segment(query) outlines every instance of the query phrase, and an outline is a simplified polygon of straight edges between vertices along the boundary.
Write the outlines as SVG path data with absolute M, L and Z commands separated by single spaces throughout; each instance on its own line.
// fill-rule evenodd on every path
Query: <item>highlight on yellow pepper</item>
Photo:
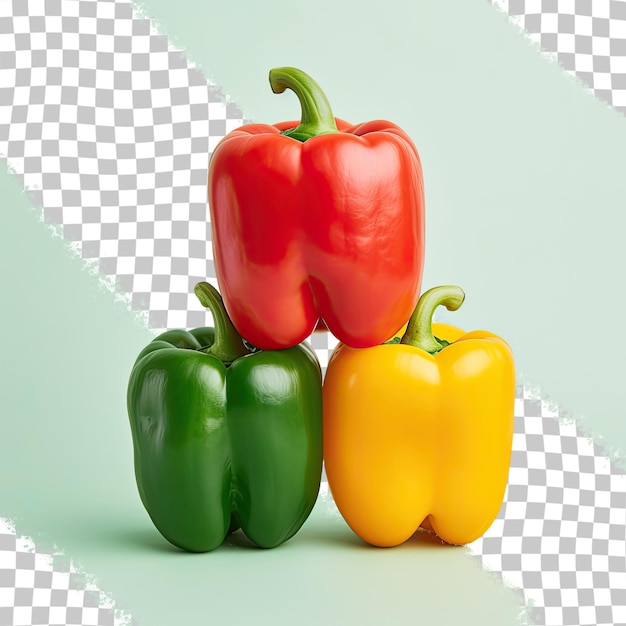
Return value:
M 452 325 L 432 323 L 433 313 L 440 304 L 453 311 L 458 309 L 466 296 L 459 286 L 440 286 L 423 293 L 399 343 L 391 342 L 370 348 L 354 349 L 340 343 L 330 358 L 323 389 L 324 460 L 330 490 L 342 516 L 358 537 L 375 546 L 390 547 L 404 543 L 421 527 L 434 531 L 445 543 L 466 544 L 482 536 L 497 516 L 505 493 L 512 448 L 515 388 L 515 371 L 512 350 L 502 338 L 485 331 L 466 332 Z

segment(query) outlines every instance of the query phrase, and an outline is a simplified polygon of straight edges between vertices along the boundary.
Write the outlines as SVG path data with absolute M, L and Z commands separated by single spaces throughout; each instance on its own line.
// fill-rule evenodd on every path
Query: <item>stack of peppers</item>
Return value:
M 391 122 L 375 121 L 354 126 L 334 117 L 328 100 L 316 82 L 296 68 L 278 68 L 269 73 L 273 92 L 294 91 L 302 105 L 302 121 L 271 125 L 249 124 L 229 133 L 216 148 L 209 167 L 208 188 L 216 272 L 222 295 L 206 281 L 195 286 L 196 297 L 212 312 L 215 327 L 166 331 L 140 352 L 130 375 L 127 401 L 134 447 L 135 471 L 140 497 L 155 526 L 170 543 L 190 552 L 212 551 L 238 528 L 258 547 L 274 547 L 290 539 L 307 519 L 317 498 L 324 460 L 331 493 L 346 522 L 361 539 L 377 547 L 402 544 L 422 526 L 453 545 L 478 539 L 494 521 L 503 499 L 511 456 L 515 375 L 511 350 L 502 339 L 486 331 L 463 332 L 460 328 L 431 322 L 437 306 L 458 310 L 465 296 L 459 286 L 438 286 L 419 297 L 424 256 L 424 199 L 421 163 L 415 146 L 402 130 Z M 320 363 L 304 340 L 315 330 L 328 330 L 339 339 L 322 382 Z

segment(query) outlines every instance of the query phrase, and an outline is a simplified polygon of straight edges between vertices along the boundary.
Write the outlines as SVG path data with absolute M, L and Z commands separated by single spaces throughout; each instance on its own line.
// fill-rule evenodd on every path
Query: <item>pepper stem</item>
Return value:
M 457 286 L 440 286 L 431 289 L 422 294 L 412 315 L 400 343 L 419 348 L 431 354 L 435 354 L 447 346 L 450 342 L 434 337 L 432 329 L 432 320 L 435 309 L 441 305 L 452 311 L 456 311 L 464 301 L 465 295 L 462 289 Z
M 283 93 L 287 89 L 293 90 L 300 102 L 302 110 L 301 122 L 297 127 L 282 132 L 282 134 L 303 142 L 312 137 L 339 132 L 336 125 L 330 103 L 319 85 L 309 75 L 298 69 L 291 67 L 273 68 L 269 74 L 269 80 L 273 92 L 277 94 Z
M 232 323 L 226 311 L 221 295 L 212 285 L 206 282 L 199 282 L 194 288 L 194 292 L 202 305 L 210 310 L 214 321 L 215 333 L 213 344 L 203 351 L 207 354 L 212 355 L 228 365 L 238 358 L 248 353 L 241 336 Z

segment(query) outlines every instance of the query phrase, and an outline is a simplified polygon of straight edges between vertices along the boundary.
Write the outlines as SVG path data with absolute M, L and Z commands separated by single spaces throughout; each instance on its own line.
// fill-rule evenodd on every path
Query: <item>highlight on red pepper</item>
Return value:
M 454 311 L 461 306 L 465 293 L 457 286 L 445 286 L 432 289 L 422 295 L 401 340 L 358 351 L 340 343 L 330 357 L 323 388 L 324 461 L 330 490 L 345 521 L 360 538 L 375 546 L 396 546 L 408 540 L 421 526 L 436 533 L 445 543 L 464 544 L 476 540 L 487 530 L 497 516 L 504 497 L 511 457 L 514 415 L 515 375 L 512 351 L 503 339 L 486 331 L 465 332 L 455 326 L 431 323 L 434 310 L 441 304 Z
M 135 474 L 140 497 L 157 530 L 169 541 L 185 551 L 204 552 L 218 547 L 230 533 L 240 528 L 255 545 L 268 548 L 284 543 L 298 531 L 310 513 L 318 495 L 322 468 L 321 368 L 313 351 L 306 343 L 283 351 L 259 351 L 245 344 L 227 316 L 219 293 L 209 283 L 199 283 L 194 290 L 203 305 L 211 310 L 216 328 L 197 328 L 190 331 L 170 330 L 157 337 L 139 354 L 129 379 L 127 401 L 133 441 Z
M 249 124 L 232 131 L 217 145 L 209 164 L 208 187 L 216 274 L 227 310 L 237 330 L 251 343 L 263 349 L 280 349 L 295 345 L 310 335 L 320 318 L 337 338 L 352 347 L 367 347 L 382 343 L 405 323 L 417 303 L 422 276 L 424 249 L 424 198 L 422 169 L 417 149 L 405 132 L 389 121 L 372 121 L 355 126 L 334 117 L 329 102 L 318 84 L 301 70 L 287 67 L 270 71 L 270 83 L 275 94 L 290 89 L 298 96 L 302 110 L 301 121 L 275 124 Z

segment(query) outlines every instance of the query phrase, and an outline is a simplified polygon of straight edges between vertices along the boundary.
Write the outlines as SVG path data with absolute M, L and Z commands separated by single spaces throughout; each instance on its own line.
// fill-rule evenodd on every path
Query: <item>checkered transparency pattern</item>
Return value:
M 208 279 L 216 285 L 210 240 L 211 232 L 206 203 L 206 179 L 209 155 L 223 135 L 245 122 L 243 113 L 166 41 L 128 2 L 101 0 L 0 0 L 0 151 L 42 211 L 43 220 L 75 250 L 106 285 L 125 295 L 131 309 L 142 313 L 151 329 L 200 326 L 210 321 L 191 292 L 196 281 Z M 483 538 L 469 546 L 473 555 L 532 603 L 531 615 L 536 624 L 626 624 L 626 480 L 589 441 L 522 388 L 516 403 L 514 450 L 508 489 L 499 517 Z M 497 3 L 546 51 L 554 53 L 566 69 L 580 77 L 596 94 L 624 113 L 625 2 L 501 1 Z M 0 625 L 31 623 L 117 624 L 119 618 L 106 598 L 66 564 L 22 542 L 9 527 L 0 528 Z M 324 368 L 336 341 L 328 335 L 316 334 L 310 338 Z
M 23 537 L 18 537 L 8 524 L 0 520 L 0 626 L 28 626 L 38 624 L 56 626 L 79 624 L 85 626 L 133 626 L 137 623 L 126 613 L 116 608 L 114 602 L 106 596 L 83 574 L 79 573 L 71 562 L 59 553 L 44 552 L 36 549 L 32 541 Z
M 622 113 L 626 115 L 626 0 L 490 0 L 508 14 L 511 21 L 518 25 L 532 41 L 536 42 L 547 56 L 556 59 L 565 71 L 581 80 L 595 95 Z
M 574 423 L 564 420 L 557 411 L 528 390 L 520 387 L 515 405 L 515 422 L 512 461 L 505 500 L 496 521 L 482 538 L 469 546 L 485 568 L 499 573 L 507 585 L 522 590 L 533 623 L 540 625 L 594 626 L 598 624 L 626 625 L 626 474 L 614 466 L 591 441 L 580 433 Z
M 209 155 L 223 135 L 245 122 L 241 111 L 225 97 L 152 27 L 150 20 L 134 15 L 131 3 L 87 0 L 5 1 L 0 2 L 0 152 L 29 191 L 34 205 L 42 207 L 45 223 L 57 226 L 65 240 L 119 292 L 126 294 L 132 309 L 141 312 L 152 329 L 205 325 L 208 315 L 193 296 L 193 284 L 214 276 L 210 228 L 205 195 Z

